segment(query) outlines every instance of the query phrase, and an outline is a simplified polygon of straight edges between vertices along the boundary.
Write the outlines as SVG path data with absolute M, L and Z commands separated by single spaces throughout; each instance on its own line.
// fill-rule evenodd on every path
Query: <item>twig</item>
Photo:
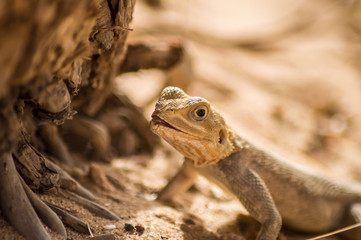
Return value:
M 361 223 L 358 223 L 351 225 L 347 227 L 339 229 L 329 233 L 322 235 L 312 238 L 306 239 L 309 240 L 317 240 L 327 237 L 338 234 L 339 233 L 347 231 L 361 226 Z
M 110 233 L 106 233 L 108 234 L 104 234 L 88 238 L 86 239 L 91 240 L 114 240 L 115 238 L 114 234 Z

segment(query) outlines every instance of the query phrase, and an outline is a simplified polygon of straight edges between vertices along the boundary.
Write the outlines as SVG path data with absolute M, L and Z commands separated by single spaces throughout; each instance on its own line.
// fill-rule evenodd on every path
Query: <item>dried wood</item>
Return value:
M 101 217 L 103 217 L 112 220 L 119 220 L 120 218 L 114 213 L 98 204 L 94 202 L 77 195 L 71 192 L 65 191 L 61 191 L 62 195 L 71 200 L 81 205 L 87 209 L 91 212 Z
M 50 167 L 56 171 L 60 174 L 60 187 L 64 187 L 70 191 L 72 191 L 81 196 L 87 199 L 92 201 L 96 200 L 96 198 L 91 192 L 86 189 L 81 185 L 65 171 L 60 167 L 48 160 L 46 160 L 46 165 Z
M 59 135 L 57 126 L 56 126 L 52 124 L 45 124 L 41 126 L 40 126 L 38 130 L 38 134 L 42 139 L 46 148 L 46 151 L 57 159 L 63 163 L 68 165 L 69 166 L 73 166 L 74 162 L 68 149 L 68 148 L 63 140 Z
M 73 121 L 69 121 L 64 124 L 62 128 L 70 134 L 65 134 L 63 135 L 70 148 L 77 151 L 82 151 L 87 158 L 101 160 L 105 161 L 109 161 L 110 155 L 110 148 L 109 148 L 111 140 L 109 131 L 107 127 L 101 122 L 90 118 L 85 116 L 75 116 Z
M 131 0 L 108 1 L 102 0 L 99 7 L 99 14 L 93 31 L 91 32 L 89 40 L 92 48 L 93 56 L 91 65 L 86 65 L 89 67 L 92 74 L 90 74 L 86 85 L 82 86 L 82 90 L 73 102 L 73 106 L 82 113 L 88 116 L 94 116 L 102 107 L 105 101 L 112 92 L 114 88 L 114 80 L 118 69 L 124 58 L 124 53 L 126 41 L 129 29 L 129 24 L 132 19 L 132 15 L 135 1 Z
M 19 133 L 20 123 L 16 114 L 14 110 L 14 105 L 16 105 L 16 101 L 18 93 L 18 91 L 14 90 L 10 91 L 10 95 L 4 98 L 0 98 L 0 124 L 1 128 L 0 135 L 0 153 L 5 152 L 13 150 L 15 147 L 15 143 Z M 0 96 L 1 94 L 1 80 L 0 78 Z
M 115 214 L 93 202 L 95 196 L 83 187 L 62 168 L 46 159 L 44 153 L 67 166 L 77 166 L 71 151 L 79 152 L 83 158 L 90 158 L 81 147 L 70 148 L 77 145 L 63 136 L 67 129 L 71 140 L 78 136 L 90 142 L 93 150 L 88 152 L 96 159 L 109 160 L 109 152 L 114 151 L 114 146 L 123 146 L 116 154 L 132 154 L 142 149 L 146 152 L 152 152 L 158 140 L 148 129 L 148 124 L 141 111 L 129 100 L 117 100 L 113 103 L 115 85 L 114 80 L 121 68 L 126 50 L 126 42 L 135 2 L 134 0 L 122 0 L 46 1 L 30 0 L 25 2 L 20 0 L 6 0 L 1 2 L 0 21 L 0 76 L 0 155 L 0 160 L 7 164 L 0 167 L 0 205 L 2 213 L 14 228 L 29 239 L 45 239 L 49 238 L 37 215 L 55 231 L 66 234 L 59 220 L 43 203 L 32 190 L 44 191 L 53 187 L 69 190 L 67 196 L 96 214 L 111 219 L 119 219 Z M 81 221 L 63 213 L 63 220 L 73 227 L 84 230 L 85 226 Z M 107 115 L 103 110 L 110 104 L 114 110 L 122 106 L 127 116 L 118 113 Z M 115 127 L 115 134 L 109 134 L 114 125 L 108 124 L 121 117 L 123 126 Z M 18 172 L 26 184 L 23 188 L 18 177 Z M 73 127 L 58 127 L 65 122 Z M 78 116 L 71 120 L 77 111 Z
M 114 92 L 106 101 L 101 111 L 98 113 L 97 118 L 102 119 L 103 114 L 107 114 L 111 112 L 117 111 L 118 115 L 118 118 L 120 118 L 127 123 L 128 128 L 130 128 L 138 139 L 142 139 L 142 141 L 135 145 L 135 149 L 129 149 L 125 148 L 126 144 L 125 140 L 122 136 L 124 128 L 119 129 L 115 128 L 111 128 L 112 144 L 117 154 L 122 155 L 130 154 L 136 152 L 145 152 L 152 153 L 155 148 L 159 143 L 159 138 L 152 133 L 149 129 L 148 125 L 149 125 L 148 121 L 144 118 L 143 114 L 139 107 L 135 106 L 128 97 L 123 94 L 119 92 Z M 103 120 L 104 123 L 112 122 L 110 120 L 106 121 Z
M 3 153 L 0 157 L 0 207 L 2 213 L 13 227 L 22 235 L 31 240 L 49 240 L 50 238 L 33 208 L 26 194 L 20 181 L 12 158 L 10 153 Z
M 45 164 L 45 159 L 43 155 L 32 146 L 26 138 L 24 132 L 22 132 L 19 138 L 18 146 L 14 152 L 14 156 L 16 167 L 25 180 L 33 189 L 46 190 L 53 187 L 57 185 L 59 181 L 59 177 L 58 173 L 49 168 Z
M 153 44 L 146 42 L 148 43 L 137 43 L 129 44 L 127 52 L 123 63 L 120 69 L 120 72 L 134 72 L 143 69 L 157 68 L 158 69 L 167 70 L 177 64 L 182 58 L 184 53 L 184 49 L 180 43 L 176 42 L 168 44 L 159 44 L 159 41 L 157 44 Z
M 100 165 L 93 163 L 90 166 L 88 176 L 93 183 L 97 186 L 108 192 L 114 192 L 115 190 L 115 189 L 111 183 L 109 182 L 103 169 Z
M 106 174 L 106 177 L 110 183 L 116 187 L 118 189 L 124 192 L 126 189 L 126 187 L 120 182 L 119 177 L 115 177 L 109 174 Z
M 63 224 L 57 215 L 41 200 L 39 198 L 26 184 L 20 176 L 19 177 L 19 178 L 28 197 L 37 214 L 46 225 L 56 232 L 62 235 L 62 236 L 67 237 L 67 234 L 65 228 Z
M 80 233 L 91 235 L 92 235 L 92 232 L 89 225 L 78 218 L 70 214 L 63 209 L 59 207 L 54 205 L 47 202 L 45 202 L 61 219 L 64 224 L 72 228 Z

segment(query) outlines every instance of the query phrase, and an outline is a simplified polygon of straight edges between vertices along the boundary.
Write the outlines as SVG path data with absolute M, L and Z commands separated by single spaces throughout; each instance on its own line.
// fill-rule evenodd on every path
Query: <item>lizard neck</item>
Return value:
M 249 144 L 247 141 L 237 134 L 232 130 L 230 130 L 230 134 L 229 139 L 233 146 L 233 149 L 230 155 L 232 154 L 240 151 Z

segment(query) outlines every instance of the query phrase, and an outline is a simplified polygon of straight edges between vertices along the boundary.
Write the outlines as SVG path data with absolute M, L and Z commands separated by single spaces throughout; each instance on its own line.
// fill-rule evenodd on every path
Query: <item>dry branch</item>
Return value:
M 128 50 L 123 64 L 121 67 L 120 72 L 133 72 L 138 71 L 142 69 L 146 69 L 155 68 L 160 69 L 167 70 L 177 64 L 182 58 L 184 53 L 184 49 L 180 43 L 175 42 L 168 45 L 163 44 L 153 45 L 142 43 L 136 43 L 128 45 Z M 142 59 L 142 61 L 138 60 Z

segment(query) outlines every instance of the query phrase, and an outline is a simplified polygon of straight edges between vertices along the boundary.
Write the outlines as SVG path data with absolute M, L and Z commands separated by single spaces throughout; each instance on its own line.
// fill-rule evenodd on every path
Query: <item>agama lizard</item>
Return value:
M 187 190 L 194 182 L 198 174 L 202 175 L 227 190 L 239 199 L 251 216 L 261 224 L 261 229 L 257 236 L 257 240 L 273 240 L 277 239 L 282 225 L 298 230 L 311 233 L 319 233 L 332 230 L 345 224 L 346 218 L 358 222 L 361 217 L 361 187 L 357 185 L 353 186 L 339 184 L 276 157 L 256 147 L 238 135 L 228 126 L 223 118 L 209 103 L 206 99 L 198 97 L 191 97 L 178 88 L 174 87 L 167 87 L 162 92 L 153 112 L 150 126 L 152 131 L 163 138 L 186 157 L 181 169 L 176 175 L 160 193 L 157 199 L 164 200 L 171 200 L 174 196 Z M 361 239 L 361 235 L 356 235 L 355 231 L 351 239 Z

